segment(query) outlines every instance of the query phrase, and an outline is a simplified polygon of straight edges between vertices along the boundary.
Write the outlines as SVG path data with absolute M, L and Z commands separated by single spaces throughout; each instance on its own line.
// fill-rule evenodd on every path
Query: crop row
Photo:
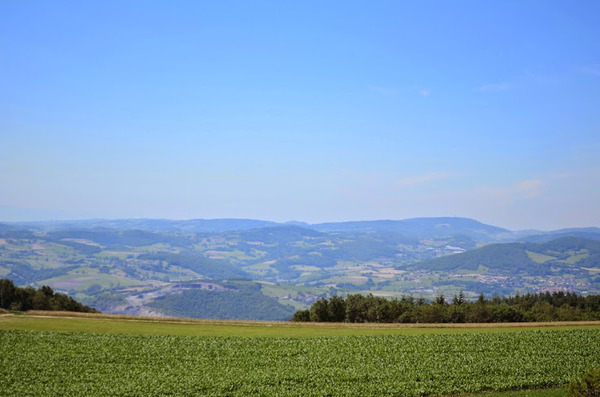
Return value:
M 600 365 L 600 330 L 554 330 L 493 333 L 396 335 L 301 338 L 260 338 L 155 336 L 21 331 L 0 331 L 0 395 L 105 395 L 118 396 L 185 395 L 356 395 L 393 395 L 414 396 L 549 386 L 564 384 L 586 370 Z

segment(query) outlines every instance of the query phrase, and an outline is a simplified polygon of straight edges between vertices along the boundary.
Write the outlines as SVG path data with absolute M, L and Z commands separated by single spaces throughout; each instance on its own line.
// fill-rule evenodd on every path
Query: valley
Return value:
M 462 290 L 468 299 L 475 299 L 481 292 L 487 296 L 560 290 L 586 294 L 600 294 L 600 229 L 593 228 L 548 232 L 515 232 L 463 218 L 418 218 L 400 221 L 347 222 L 311 225 L 299 223 L 281 224 L 249 220 L 199 220 L 183 221 L 147 220 L 48 222 L 0 224 L 0 277 L 10 278 L 18 285 L 48 285 L 104 312 L 161 317 L 168 316 L 273 320 L 288 320 L 295 310 L 305 309 L 319 298 L 357 293 L 388 297 L 408 295 L 430 299 L 442 294 L 448 298 Z

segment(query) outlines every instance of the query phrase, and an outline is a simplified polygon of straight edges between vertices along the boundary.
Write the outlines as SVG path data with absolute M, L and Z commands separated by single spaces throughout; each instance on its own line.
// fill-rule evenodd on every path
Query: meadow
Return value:
M 161 395 L 299 395 L 326 396 L 398 395 L 405 396 L 440 395 L 561 386 L 588 369 L 600 366 L 600 328 L 599 324 L 525 327 L 447 327 L 349 326 L 338 324 L 323 326 L 249 322 L 226 322 L 137 319 L 111 316 L 49 317 L 3 315 L 0 319 L 0 393 L 7 395 L 113 395 L 136 396 Z M 505 395 L 527 396 L 565 395 L 551 390 L 547 395 L 544 391 Z

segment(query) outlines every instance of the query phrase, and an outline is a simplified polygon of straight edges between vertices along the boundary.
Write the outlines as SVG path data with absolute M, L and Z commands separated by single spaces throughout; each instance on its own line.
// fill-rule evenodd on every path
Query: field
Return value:
M 409 396 L 472 393 L 481 391 L 549 387 L 563 385 L 587 369 L 600 366 L 600 328 L 598 324 L 585 326 L 487 327 L 447 327 L 347 326 L 336 324 L 321 326 L 278 323 L 137 320 L 125 317 L 48 317 L 3 315 L 0 320 L 0 393 L 7 395 L 117 395 L 136 396 L 159 395 L 348 395 L 398 395 Z M 565 395 L 558 391 L 513 394 L 519 396 Z

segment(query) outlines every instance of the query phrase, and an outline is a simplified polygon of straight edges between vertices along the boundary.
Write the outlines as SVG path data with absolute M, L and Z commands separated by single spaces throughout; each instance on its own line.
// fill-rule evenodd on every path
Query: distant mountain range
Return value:
M 58 291 L 67 292 L 87 304 L 108 312 L 151 315 L 216 316 L 221 318 L 282 319 L 295 309 L 305 308 L 316 299 L 334 294 L 365 293 L 387 296 L 407 294 L 432 298 L 441 293 L 448 296 L 463 290 L 468 298 L 480 293 L 504 295 L 549 290 L 566 290 L 582 293 L 600 293 L 600 229 L 595 227 L 557 230 L 549 232 L 529 231 L 515 232 L 466 218 L 444 217 L 309 224 L 301 222 L 280 223 L 250 219 L 176 220 L 142 219 L 0 223 L 0 278 L 9 278 L 19 285 L 48 285 Z M 224 315 L 222 307 L 236 307 L 235 314 Z M 271 314 L 258 313 L 257 307 Z
M 579 236 L 585 238 L 593 237 L 600 234 L 600 228 L 596 227 L 562 229 L 546 232 L 533 230 L 521 231 L 513 231 L 499 227 L 482 223 L 469 218 L 453 217 L 428 217 L 399 220 L 382 220 L 335 222 L 311 224 L 298 221 L 293 221 L 282 223 L 261 220 L 247 219 L 202 219 L 180 220 L 154 219 L 119 219 L 113 220 L 99 219 L 64 221 L 10 222 L 0 222 L 0 231 L 22 229 L 45 231 L 80 229 L 84 230 L 93 229 L 137 230 L 157 232 L 173 232 L 210 233 L 247 230 L 278 226 L 295 226 L 325 232 L 361 233 L 374 232 L 390 232 L 422 237 L 427 236 L 443 236 L 472 235 L 479 238 L 500 239 L 535 239 L 546 235 L 548 239 L 567 236 Z
M 245 219 L 203 219 L 181 220 L 151 219 L 118 219 L 114 220 L 98 219 L 93 219 L 89 220 L 59 221 L 48 221 L 13 223 L 8 223 L 0 224 L 0 229 L 9 227 L 16 228 L 24 227 L 42 231 L 70 230 L 75 229 L 86 229 L 137 230 L 156 232 L 175 232 L 210 233 L 237 230 L 246 230 L 279 225 L 278 223 L 268 221 Z

